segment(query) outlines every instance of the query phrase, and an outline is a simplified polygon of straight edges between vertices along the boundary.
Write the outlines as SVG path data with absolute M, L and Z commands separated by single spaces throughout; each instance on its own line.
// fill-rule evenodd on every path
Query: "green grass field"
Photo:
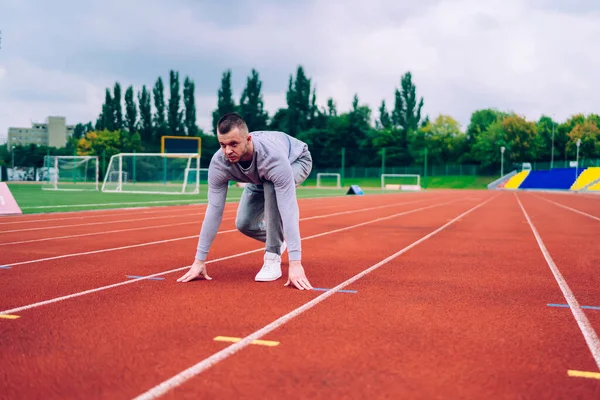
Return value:
M 421 177 L 421 186 L 426 189 L 487 189 L 487 185 L 498 178 L 494 176 L 433 176 L 429 177 Z M 364 189 L 375 188 L 379 189 L 381 186 L 381 178 L 345 178 L 343 182 L 342 186 L 347 188 L 351 185 L 358 185 Z M 316 186 L 316 179 L 311 179 L 306 181 L 305 186 Z M 332 185 L 336 183 L 334 179 L 328 179 L 327 182 Z M 397 183 L 392 178 L 389 183 Z
M 206 185 L 201 185 L 200 194 L 165 194 L 109 193 L 98 191 L 64 191 L 42 190 L 42 184 L 32 183 L 9 183 L 8 186 L 24 214 L 122 208 L 161 206 L 191 204 L 202 204 L 207 202 Z M 318 197 L 341 196 L 345 195 L 350 185 L 359 185 L 366 195 L 388 193 L 399 193 L 395 190 L 380 190 L 381 181 L 376 178 L 371 179 L 345 179 L 341 189 L 330 188 L 324 189 L 315 189 L 316 181 L 308 180 L 297 191 L 298 198 L 313 198 Z M 494 179 L 493 177 L 459 176 L 449 177 L 422 177 L 421 184 L 426 189 L 448 188 L 453 189 L 486 189 L 486 185 Z M 242 188 L 231 186 L 228 192 L 228 201 L 238 201 L 242 192 Z

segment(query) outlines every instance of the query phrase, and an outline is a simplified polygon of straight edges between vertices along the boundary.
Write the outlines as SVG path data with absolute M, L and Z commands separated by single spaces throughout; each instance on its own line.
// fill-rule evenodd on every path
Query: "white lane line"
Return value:
M 539 234 L 516 193 L 514 194 L 524 214 L 535 237 L 539 247 L 559 286 L 581 331 L 588 346 L 599 369 L 600 369 L 600 341 L 595 331 L 591 325 L 585 314 L 570 288 L 556 265 Z
M 133 283 L 145 279 L 164 275 L 188 269 L 190 265 L 166 271 L 144 276 L 143 278 L 138 278 L 117 283 L 68 295 L 63 296 L 15 308 L 8 310 L 0 311 L 0 315 L 10 314 L 65 300 L 74 298 L 104 290 Z M 459 199 L 442 203 L 402 212 L 398 213 L 342 228 L 337 229 L 314 235 L 303 238 L 300 240 L 308 240 L 326 235 L 332 234 L 349 230 L 401 216 L 452 203 L 461 200 Z M 264 246 L 260 248 L 205 262 L 208 264 L 242 256 L 258 252 L 264 251 Z M 237 230 L 225 231 L 219 233 L 233 232 Z M 198 238 L 196 235 L 185 238 Z M 82 252 L 76 255 L 83 255 Z
M 328 291 L 292 311 L 242 339 L 238 342 L 231 345 L 203 360 L 191 367 L 175 375 L 169 379 L 152 388 L 146 392 L 134 398 L 134 400 L 141 400 L 154 399 L 163 395 L 176 387 L 181 385 L 190 379 L 200 374 L 220 362 L 248 346 L 255 340 L 257 340 L 274 330 L 282 326 L 291 320 L 320 303 L 338 291 L 349 285 L 391 261 L 417 245 L 425 241 L 468 214 L 487 203 L 499 195 L 496 196 L 476 205 L 452 220 L 397 252 L 345 281 Z
M 122 229 L 105 231 L 101 231 L 82 234 L 60 236 L 56 236 L 45 238 L 26 240 L 12 242 L 0 243 L 1 246 L 30 243 L 37 242 L 55 240 L 65 239 L 105 234 L 126 232 L 139 230 L 160 228 L 178 226 L 193 224 L 198 224 L 198 221 L 193 221 L 189 222 L 177 223 L 172 224 L 154 225 L 142 227 Z M 321 207 L 318 209 L 326 209 L 336 207 L 337 205 L 333 205 L 331 206 Z M 315 217 L 304 218 L 303 220 L 325 217 L 323 216 L 319 216 Z M 224 218 L 223 221 L 234 219 L 236 217 L 231 217 L 229 218 Z M 229 210 L 225 213 L 233 212 L 236 210 Z M 415 203 L 413 202 L 408 202 L 402 204 Z M 338 214 L 330 214 L 334 216 Z M 419 200 L 414 202 L 420 202 Z
M 172 218 L 181 218 L 190 216 L 194 216 L 203 215 L 206 211 L 197 212 L 186 214 L 181 214 L 165 215 L 149 217 L 128 219 L 120 219 L 108 221 L 91 222 L 78 224 L 64 225 L 60 225 L 41 227 L 30 228 L 13 230 L 9 230 L 0 232 L 1 234 L 10 233 L 33 231 L 55 229 L 76 227 L 85 226 L 90 226 L 111 224 L 142 221 L 161 219 Z
M 86 204 L 64 205 L 56 205 L 34 206 L 30 206 L 20 207 L 23 209 L 44 209 L 67 208 L 94 207 L 101 206 L 124 205 L 149 204 L 179 203 L 184 204 L 190 203 L 201 204 L 205 204 L 208 202 L 206 200 L 193 199 L 189 200 L 166 200 L 156 201 L 134 202 L 127 202 L 105 203 Z M 236 196 L 235 200 L 240 200 Z
M 541 196 L 534 196 L 537 197 L 546 201 L 554 204 L 558 206 L 571 211 L 599 221 L 600 221 L 600 218 L 590 214 L 584 212 L 579 210 L 551 200 Z
M 106 252 L 150 245 L 166 243 L 166 242 L 182 240 L 199 237 L 197 235 L 169 239 L 158 241 L 147 242 L 113 248 L 103 249 L 85 252 L 62 255 L 13 263 L 3 265 L 8 267 L 52 260 L 83 255 L 93 254 L 101 252 Z M 406 202 L 402 202 L 386 205 L 341 212 L 316 216 L 311 217 L 301 218 L 300 221 L 331 217 L 353 213 L 364 212 L 382 208 L 422 202 L 427 200 L 416 200 L 418 201 Z M 237 228 L 231 230 L 221 231 L 216 234 L 236 232 Z M 119 231 L 124 231 L 138 229 L 145 229 L 143 228 L 132 228 Z M 6 244 L 19 243 L 24 243 L 22 242 L 12 242 Z M 91 235 L 89 234 L 84 234 L 79 236 Z M 47 241 L 53 239 L 48 237 Z M 198 223 L 197 221 L 195 222 L 188 222 L 191 223 Z M 451 200 L 455 202 L 460 200 Z M 181 223 L 185 225 L 189 223 Z M 162 225 L 166 227 L 170 225 Z M 103 234 L 108 232 L 100 232 Z M 232 218 L 227 218 L 226 221 Z M 77 236 L 76 234 L 71 237 Z
M 88 207 L 128 205 L 147 204 L 157 204 L 172 203 L 184 205 L 190 203 L 199 205 L 208 203 L 206 199 L 195 199 L 185 200 L 179 199 L 177 200 L 162 200 L 138 202 L 120 202 L 85 204 L 77 204 L 71 205 L 67 204 L 61 205 L 28 206 L 21 207 L 21 209 L 44 209 L 67 208 L 77 208 Z M 296 198 L 321 198 L 342 197 L 342 195 L 336 194 L 328 194 L 316 197 L 312 194 L 304 195 L 301 192 Z M 240 200 L 241 196 L 234 196 L 227 198 L 227 201 L 236 201 Z
M 177 223 L 171 224 L 155 225 L 143 227 L 123 229 L 106 231 L 102 231 L 83 234 L 71 235 L 27 240 L 11 242 L 4 243 L 0 243 L 0 246 L 3 246 L 29 243 L 65 239 L 97 235 L 102 235 L 114 233 L 118 233 L 134 231 L 139 230 L 150 229 L 163 228 L 186 225 L 195 224 L 199 224 L 199 221 L 193 221 L 189 222 Z M 234 217 L 224 218 L 223 221 L 232 220 Z
M 83 220 L 95 218 L 108 218 L 124 216 L 130 216 L 132 212 L 128 212 L 124 213 L 99 213 L 96 215 L 88 215 L 90 214 L 82 215 L 79 213 L 79 216 L 67 217 L 52 218 L 34 219 L 28 220 L 30 219 L 13 220 L 9 222 L 0 222 L 0 225 L 15 224 L 22 224 L 42 222 L 56 221 L 73 220 Z M 165 213 L 165 211 L 163 210 L 152 209 L 151 211 L 141 211 L 148 208 L 140 207 L 135 208 L 127 209 L 117 209 L 121 211 L 126 210 L 135 210 L 135 214 L 154 214 Z

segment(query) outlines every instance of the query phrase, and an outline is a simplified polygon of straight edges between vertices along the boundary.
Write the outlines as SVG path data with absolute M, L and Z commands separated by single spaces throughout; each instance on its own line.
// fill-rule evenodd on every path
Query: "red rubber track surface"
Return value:
M 303 263 L 314 288 L 332 288 L 421 239 L 419 243 L 343 289 L 357 293 L 337 292 L 261 338 L 281 342 L 275 348 L 251 344 L 167 392 L 165 398 L 599 398 L 600 380 L 567 376 L 568 369 L 598 372 L 598 368 L 569 309 L 548 307 L 546 303 L 566 303 L 517 200 L 524 206 L 569 286 L 582 305 L 598 301 L 599 276 L 592 273 L 599 256 L 589 232 L 597 234 L 600 222 L 557 206 L 529 193 L 446 191 L 440 192 L 299 201 L 302 218 L 323 217 L 301 221 Z M 262 262 L 262 244 L 235 232 L 217 234 L 209 260 L 255 250 L 255 252 L 208 264 L 213 281 L 177 282 L 194 255 L 197 238 L 11 266 L 0 270 L 0 312 L 24 306 L 16 319 L 0 319 L 0 398 L 134 398 L 231 345 L 213 340 L 216 336 L 245 337 L 324 294 L 320 291 L 301 291 L 283 286 L 287 273 L 286 256 L 283 263 L 284 277 L 276 282 L 258 283 L 252 281 Z M 109 248 L 115 235 L 118 247 L 166 237 L 160 229 L 92 236 L 36 243 L 53 256 Z M 1 259 L 37 259 L 29 243 L 0 247 Z M 107 285 L 129 280 L 124 276 L 154 274 L 178 268 L 182 270 L 162 275 L 163 281 L 142 280 L 102 290 Z M 172 228 L 171 238 L 198 234 L 202 216 L 195 225 Z M 95 288 L 99 291 L 47 304 L 34 303 Z M 64 235 L 74 227 L 37 231 L 35 238 Z M 110 225 L 92 225 L 84 233 L 115 229 Z M 600 329 L 596 311 L 585 311 L 596 330 Z M 188 213 L 193 207 L 170 207 L 165 213 Z M 234 219 L 224 221 L 220 230 L 234 229 Z M 27 227 L 43 226 L 46 222 L 21 224 Z M 469 210 L 460 220 L 437 230 Z
M 188 265 L 193 261 L 197 240 L 198 226 L 193 229 L 179 230 L 177 235 L 169 236 L 186 237 L 190 239 L 153 245 L 145 247 L 85 255 L 73 258 L 65 258 L 36 263 L 17 265 L 4 272 L 8 279 L 0 281 L 0 291 L 7 294 L 0 301 L 0 307 L 5 308 L 17 307 L 25 303 L 41 301 L 46 298 L 67 295 L 75 291 L 82 291 L 126 280 L 126 275 L 145 276 Z M 334 214 L 333 216 L 301 222 L 301 230 L 304 236 L 312 235 L 408 210 L 433 206 L 445 198 L 454 201 L 447 196 L 438 199 L 432 198 L 406 199 L 402 197 L 387 200 L 386 207 L 365 212 L 358 210 L 350 214 L 334 215 L 344 211 L 336 209 L 314 210 L 314 206 L 303 212 L 301 218 L 309 218 L 320 215 Z M 220 230 L 230 232 L 217 235 L 209 259 L 215 259 L 243 252 L 260 249 L 259 243 L 236 232 L 231 232 L 235 229 L 233 219 L 223 222 Z M 110 248 L 111 244 L 119 247 L 140 242 L 137 238 L 121 238 L 120 242 L 114 243 L 110 240 L 99 248 Z M 260 253 L 251 256 L 255 263 L 260 263 Z M 72 253 L 75 241 L 70 246 L 64 249 L 65 253 Z M 107 262 L 107 260 L 124 258 L 125 262 Z M 89 249 L 94 250 L 97 246 L 91 245 Z M 30 247 L 29 243 L 22 247 Z
M 579 194 L 575 195 L 565 195 L 550 193 L 526 193 L 538 198 L 545 199 L 552 204 L 552 202 L 560 204 L 567 207 L 574 208 L 582 212 L 584 212 L 594 216 L 600 219 L 600 195 L 583 195 Z

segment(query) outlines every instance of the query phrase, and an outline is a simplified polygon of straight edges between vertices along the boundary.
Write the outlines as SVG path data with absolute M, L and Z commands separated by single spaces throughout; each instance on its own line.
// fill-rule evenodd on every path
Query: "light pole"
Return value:
M 504 174 L 503 173 L 503 160 L 505 149 L 505 148 L 503 145 L 501 148 L 501 176 L 502 178 Z
M 554 134 L 555 124 L 553 119 L 552 122 L 552 140 L 551 157 L 551 169 L 553 168 L 554 154 Z
M 576 173 L 575 178 L 577 182 L 578 174 L 578 164 L 579 150 L 581 142 L 581 139 L 579 138 L 576 143 L 577 148 L 576 157 Z M 577 191 L 579 188 L 579 183 L 577 186 Z
M 14 176 L 14 152 L 15 148 L 14 144 L 11 148 L 12 161 L 10 162 L 12 162 L 12 166 L 13 174 Z

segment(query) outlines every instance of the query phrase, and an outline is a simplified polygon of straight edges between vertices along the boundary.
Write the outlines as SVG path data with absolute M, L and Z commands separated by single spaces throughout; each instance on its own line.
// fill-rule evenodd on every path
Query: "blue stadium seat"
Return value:
M 569 190 L 578 177 L 586 168 L 581 168 L 576 172 L 576 168 L 557 168 L 557 169 L 538 171 L 530 171 L 527 177 L 519 187 L 519 189 L 544 189 L 565 190 Z

